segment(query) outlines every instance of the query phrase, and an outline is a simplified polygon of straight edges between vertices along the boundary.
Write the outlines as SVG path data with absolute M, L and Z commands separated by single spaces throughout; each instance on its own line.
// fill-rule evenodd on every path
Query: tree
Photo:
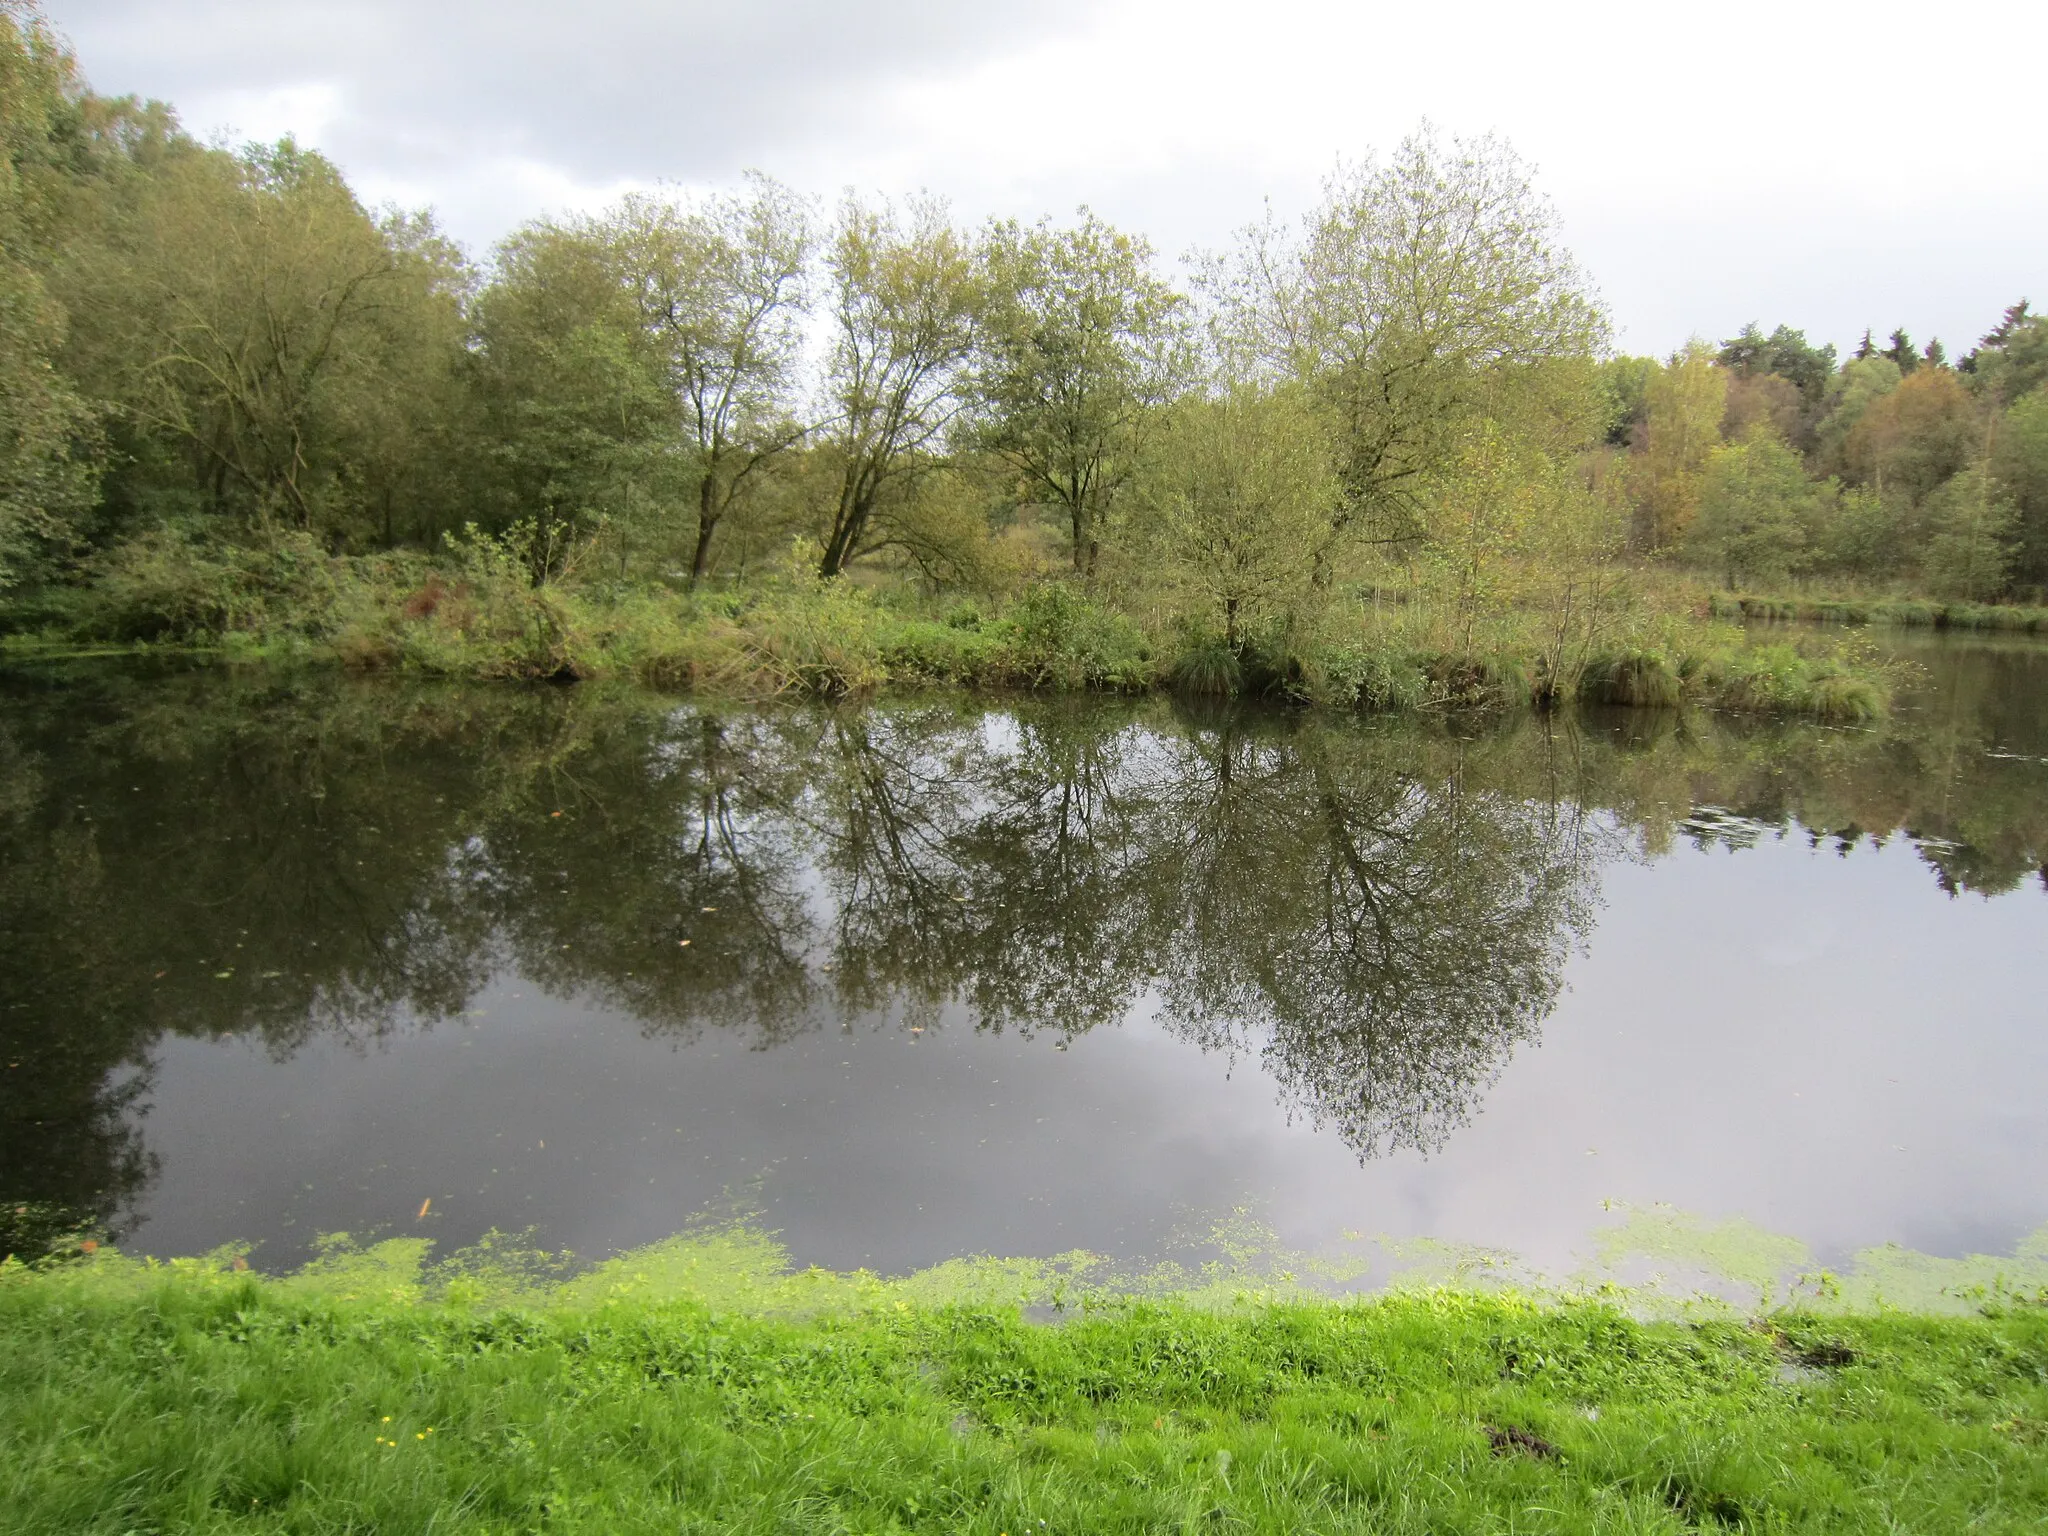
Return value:
M 2000 497 L 2013 505 L 2016 516 L 2015 576 L 2026 582 L 2048 585 L 2048 386 L 2020 398 L 2004 412 L 1995 434 L 1989 467 Z
M 370 218 L 332 164 L 286 140 L 233 155 L 217 151 L 176 157 L 143 182 L 108 224 L 106 242 L 75 257 L 76 358 L 132 423 L 184 450 L 192 483 L 213 511 L 235 511 L 254 522 L 334 529 L 345 522 L 356 498 L 344 426 L 365 399 L 399 386 L 417 365 L 417 345 L 429 333 L 456 340 L 462 278 L 450 270 L 453 248 Z
M 1807 526 L 1817 494 L 1797 454 L 1766 430 L 1755 430 L 1739 442 L 1718 447 L 1709 456 L 1702 479 L 1698 514 L 1688 533 L 1688 544 L 1699 557 L 1720 567 L 1731 590 L 1746 580 L 1780 578 L 1799 568 L 1807 546 Z
M 1175 406 L 1144 518 L 1152 567 L 1203 617 L 1220 621 L 1225 645 L 1235 654 L 1245 643 L 1247 626 L 1256 620 L 1290 620 L 1311 593 L 1321 530 L 1327 526 L 1331 502 L 1341 493 L 1324 428 L 1299 387 L 1233 382 Z
M 1979 453 L 1982 434 L 1977 411 L 1966 387 L 1952 370 L 1923 369 L 1906 376 L 1896 387 L 1869 404 L 1843 439 L 1843 460 L 1850 477 L 1881 492 L 1892 490 L 1919 502 Z
M 1738 336 L 1723 343 L 1715 357 L 1716 364 L 1732 373 L 1745 377 L 1769 371 L 1769 342 L 1755 321 L 1746 324 Z
M 1270 224 L 1246 232 L 1233 264 L 1209 275 L 1226 344 L 1310 386 L 1335 427 L 1343 495 L 1332 507 L 1333 530 L 1347 534 L 1355 525 L 1376 541 L 1405 543 L 1420 537 L 1420 495 L 1433 473 L 1455 457 L 1470 425 L 1529 364 L 1595 356 L 1606 338 L 1606 320 L 1573 259 L 1557 242 L 1557 217 L 1510 146 L 1496 138 L 1442 140 L 1425 124 L 1381 167 L 1370 161 L 1334 175 L 1298 242 Z
M 1896 364 L 1874 354 L 1858 354 L 1829 383 L 1825 398 L 1825 413 L 1815 431 L 1816 454 L 1824 468 L 1839 471 L 1845 468 L 1846 443 L 1849 436 L 1870 406 L 1899 385 L 1902 376 Z
M 2048 316 L 2032 313 L 2024 299 L 2007 309 L 1999 325 L 1986 335 L 1960 367 L 1971 376 L 1979 391 L 2004 402 L 2015 401 L 2048 383 Z
M 1548 466 L 1530 444 L 1517 440 L 1492 421 L 1484 421 L 1472 428 L 1454 464 L 1438 478 L 1425 515 L 1428 534 L 1425 557 L 1452 608 L 1462 654 L 1471 657 L 1479 620 L 1510 606 L 1517 557 L 1526 554 L 1538 496 Z
M 1083 208 L 1078 226 L 1067 229 L 1003 222 L 991 225 L 984 243 L 988 287 L 971 385 L 980 419 L 974 439 L 1021 479 L 1024 497 L 1056 508 L 1067 527 L 1075 572 L 1093 574 L 1103 525 L 1138 470 L 1151 430 L 1190 369 L 1184 326 L 1184 300 L 1153 272 L 1150 244 L 1116 231 Z
M 1930 535 L 1923 563 L 1923 576 L 1942 595 L 1984 602 L 1999 595 L 2006 585 L 2014 552 L 2015 509 L 1986 470 L 1973 464 L 1950 479 L 1930 498 L 1927 510 Z
M 58 189 L 53 186 L 63 127 L 83 89 L 74 64 L 33 8 L 7 0 L 0 4 L 0 590 L 14 583 L 40 548 L 60 547 L 72 541 L 76 520 L 94 503 L 100 468 L 97 414 L 57 371 L 53 361 L 63 342 L 67 319 L 44 282 Z
M 1921 359 L 1907 333 L 1901 328 L 1891 333 L 1888 347 L 1878 354 L 1892 361 L 1899 369 L 1902 375 L 1910 375 L 1919 366 Z
M 1799 439 L 1807 419 L 1806 402 L 1793 382 L 1774 373 L 1763 372 L 1745 375 L 1735 374 L 1729 376 L 1721 430 L 1723 437 L 1733 442 L 1744 436 L 1758 425 L 1791 443 Z
M 1700 483 L 1710 453 L 1721 443 L 1720 428 L 1726 407 L 1727 375 L 1715 366 L 1706 344 L 1695 339 L 1652 376 L 1646 390 L 1646 417 L 1642 475 L 1639 490 L 1643 544 L 1652 551 L 1667 548 L 1682 538 L 1697 509 Z
M 1768 371 L 1791 382 L 1810 400 L 1818 400 L 1835 372 L 1836 351 L 1832 343 L 1816 347 L 1808 343 L 1802 331 L 1782 324 L 1773 331 L 1768 341 Z
M 912 203 L 907 222 L 888 207 L 872 208 L 847 199 L 827 256 L 832 294 L 822 441 L 839 463 L 838 485 L 829 512 L 819 574 L 834 577 L 853 561 L 891 541 L 877 520 L 889 497 L 934 464 L 964 403 L 956 387 L 972 352 L 980 294 L 975 254 L 949 223 L 943 205 L 927 199 Z
M 1602 360 L 1598 366 L 1597 381 L 1603 404 L 1604 440 L 1611 446 L 1624 449 L 1636 446 L 1646 418 L 1649 383 L 1660 366 L 1653 357 L 1618 356 Z
M 496 251 L 496 278 L 477 299 L 475 371 L 490 489 L 479 512 L 489 528 L 530 520 L 547 534 L 543 545 L 550 550 L 603 524 L 656 516 L 658 504 L 674 505 L 686 491 L 683 443 L 664 349 L 645 321 L 627 254 L 598 221 L 532 224 L 508 237 Z M 544 580 L 556 562 L 551 554 L 530 574 Z
M 753 174 L 743 195 L 715 197 L 691 208 L 647 197 L 629 198 L 608 223 L 667 369 L 680 411 L 681 434 L 696 477 L 696 530 L 689 571 L 693 586 L 706 574 L 718 526 L 746 501 L 771 463 L 803 436 L 789 401 L 802 341 L 801 318 L 807 303 L 806 275 L 816 238 L 804 200 L 765 176 Z

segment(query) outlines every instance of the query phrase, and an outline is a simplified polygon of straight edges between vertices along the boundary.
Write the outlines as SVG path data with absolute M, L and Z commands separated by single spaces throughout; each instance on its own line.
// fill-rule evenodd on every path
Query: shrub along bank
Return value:
M 1974 632 L 2048 634 L 2048 608 L 1936 600 L 1923 598 L 1781 598 L 1762 596 L 1717 595 L 1709 599 L 1709 610 L 1713 617 L 1735 620 L 1760 620 L 1861 625 L 1870 624 L 1949 629 Z
M 1233 643 L 1167 619 L 1145 622 L 1059 582 L 1041 583 L 1005 604 L 928 600 L 791 571 L 745 588 L 695 592 L 591 577 L 535 584 L 517 559 L 485 540 L 435 562 L 416 554 L 336 557 L 290 535 L 262 546 L 196 545 L 169 533 L 128 544 L 91 585 L 50 591 L 0 610 L 5 647 L 18 654 L 95 645 L 220 649 L 249 656 L 316 656 L 361 669 L 399 668 L 455 677 L 614 678 L 731 693 L 858 693 L 888 685 L 1257 695 L 1337 707 L 1381 710 L 1550 704 L 1564 698 L 1654 708 L 1687 704 L 1861 722 L 1884 714 L 1891 691 L 1886 670 L 1868 655 L 1824 637 L 1758 639 L 1732 624 L 1672 615 L 1637 615 L 1562 639 L 1543 614 L 1501 610 L 1476 627 L 1417 603 L 1334 602 L 1312 630 L 1244 634 Z
M 437 1301 L 366 1279 L 312 1286 L 207 1266 L 150 1270 L 121 1260 L 38 1271 L 0 1266 L 0 1499 L 10 1531 L 550 1531 L 1341 1532 L 2029 1531 L 2048 1523 L 2048 1312 L 2023 1305 L 1973 1316 L 1779 1314 L 1767 1321 L 1644 1322 L 1597 1300 L 1540 1303 L 1508 1294 L 1429 1290 L 1351 1301 L 1096 1300 L 1049 1326 L 989 1300 L 908 1299 L 887 1285 L 820 1284 L 836 1301 L 767 1311 L 647 1297 L 604 1284 L 488 1304 L 453 1287 Z

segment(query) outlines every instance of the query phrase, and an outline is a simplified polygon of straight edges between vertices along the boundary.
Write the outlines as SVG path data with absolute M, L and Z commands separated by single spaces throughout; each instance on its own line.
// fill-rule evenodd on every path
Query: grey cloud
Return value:
M 1065 29 L 1089 9 L 1086 0 L 859 0 L 762 0 L 754 4 L 593 0 L 575 6 L 529 0 L 328 0 L 318 3 L 242 0 L 47 0 L 50 18 L 70 36 L 95 87 L 189 104 L 236 91 L 322 85 L 337 91 L 341 109 L 321 144 L 356 171 L 385 171 L 430 179 L 485 158 L 520 157 L 545 163 L 578 180 L 722 178 L 785 147 L 861 131 L 888 87 Z

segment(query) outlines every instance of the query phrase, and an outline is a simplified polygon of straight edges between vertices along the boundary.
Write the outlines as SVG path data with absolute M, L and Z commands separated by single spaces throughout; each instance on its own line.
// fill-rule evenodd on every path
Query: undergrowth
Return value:
M 14 597 L 0 614 L 6 647 L 17 652 L 99 645 L 218 648 L 242 656 L 322 656 L 359 670 L 398 669 L 445 676 L 573 679 L 611 677 L 732 694 L 857 694 L 888 686 L 1252 695 L 1354 710 L 1526 708 L 1573 698 L 1662 709 L 1686 704 L 1861 722 L 1885 713 L 1890 682 L 1868 655 L 1820 636 L 1794 641 L 1756 639 L 1734 624 L 1677 616 L 1631 615 L 1561 651 L 1536 615 L 1506 611 L 1462 632 L 1422 605 L 1337 604 L 1304 631 L 1249 634 L 1232 642 L 1170 617 L 1143 624 L 1073 586 L 1047 581 L 987 610 L 811 577 L 797 561 L 743 589 L 689 591 L 663 584 L 558 574 L 537 582 L 530 552 L 474 531 L 431 560 L 422 555 L 332 556 L 301 534 L 246 547 L 200 543 L 169 529 L 126 543 L 103 557 L 88 586 Z

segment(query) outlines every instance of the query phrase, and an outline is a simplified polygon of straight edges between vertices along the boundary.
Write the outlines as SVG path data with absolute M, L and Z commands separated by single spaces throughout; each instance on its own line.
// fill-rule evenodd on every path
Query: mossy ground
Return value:
M 1135 1296 L 1080 1288 L 1033 1321 L 1016 1298 L 1057 1292 L 1075 1266 L 964 1263 L 903 1282 L 780 1270 L 772 1243 L 731 1237 L 665 1245 L 566 1280 L 475 1269 L 423 1288 L 422 1244 L 341 1250 L 292 1278 L 262 1278 L 217 1259 L 159 1268 L 117 1259 L 0 1272 L 0 1496 L 10 1531 L 768 1531 L 1123 1532 L 2038 1531 L 2048 1519 L 2048 1309 L 2013 1301 L 1969 1315 L 1793 1311 L 1643 1319 L 1608 1295 L 1561 1299 L 1431 1286 L 1347 1301 L 1281 1294 Z

